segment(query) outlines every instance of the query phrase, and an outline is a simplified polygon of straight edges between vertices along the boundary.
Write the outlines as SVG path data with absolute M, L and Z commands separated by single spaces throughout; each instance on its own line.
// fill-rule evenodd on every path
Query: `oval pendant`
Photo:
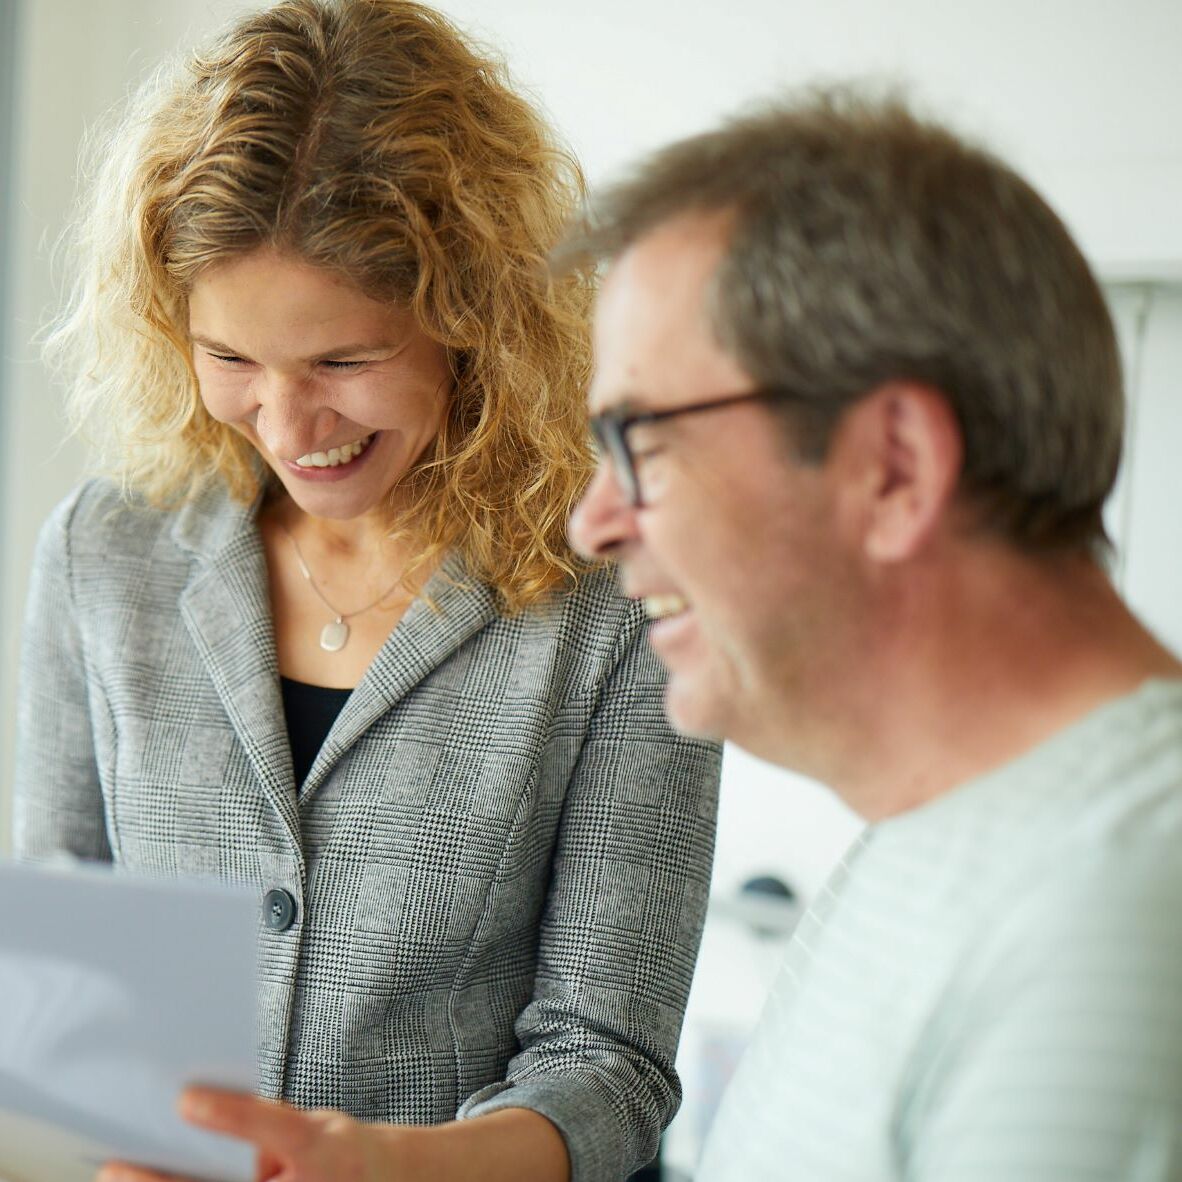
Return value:
M 330 652 L 335 652 L 341 650 L 347 642 L 350 632 L 349 627 L 342 619 L 338 618 L 324 626 L 320 635 L 320 645 L 323 650 Z

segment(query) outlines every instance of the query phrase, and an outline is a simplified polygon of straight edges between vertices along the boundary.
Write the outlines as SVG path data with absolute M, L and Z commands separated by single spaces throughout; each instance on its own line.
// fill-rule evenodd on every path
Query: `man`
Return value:
M 582 248 L 609 264 L 598 307 L 591 411 L 604 462 L 573 518 L 571 536 L 586 555 L 617 560 L 626 592 L 648 601 L 652 646 L 670 670 L 666 709 L 681 730 L 732 739 L 757 755 L 824 780 L 872 824 L 798 933 L 757 1035 L 722 1108 L 698 1180 L 847 1179 L 1182 1179 L 1182 667 L 1130 614 L 1104 574 L 1102 506 L 1118 466 L 1123 415 L 1117 349 L 1102 295 L 1067 231 L 1038 196 L 1001 163 L 893 105 L 833 94 L 751 117 L 665 150 L 607 198 Z
M 757 754 L 826 781 L 872 824 L 800 929 L 759 1031 L 720 1114 L 697 1181 L 1077 1182 L 1081 1179 L 1182 1180 L 1182 667 L 1127 611 L 1104 574 L 1102 508 L 1119 463 L 1123 409 L 1113 328 L 1092 275 L 1061 223 L 1028 186 L 998 162 L 895 106 L 839 94 L 755 116 L 666 150 L 602 203 L 600 223 L 578 246 L 610 263 L 599 303 L 591 410 L 604 461 L 571 523 L 572 538 L 587 555 L 617 560 L 625 590 L 648 601 L 652 646 L 668 667 L 667 712 L 683 731 L 731 738 Z M 185 1110 L 200 1124 L 255 1141 L 272 1176 L 312 1181 L 397 1178 L 410 1168 L 385 1130 L 240 1097 L 193 1093 Z M 149 1173 L 110 1169 L 105 1182 L 149 1182 Z

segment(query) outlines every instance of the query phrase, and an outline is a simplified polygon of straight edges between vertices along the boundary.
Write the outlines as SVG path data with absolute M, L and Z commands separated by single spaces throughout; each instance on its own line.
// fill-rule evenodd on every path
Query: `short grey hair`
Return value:
M 939 389 L 954 409 L 965 441 L 960 490 L 978 510 L 978 522 L 1030 550 L 1108 548 L 1101 511 L 1119 468 L 1124 412 L 1119 353 L 1108 308 L 1091 270 L 1060 219 L 1030 185 L 992 155 L 913 113 L 899 97 L 876 98 L 842 87 L 818 92 L 734 119 L 721 128 L 674 144 L 655 154 L 627 180 L 602 194 L 566 244 L 565 256 L 610 260 L 666 221 L 685 215 L 731 214 L 730 241 L 713 283 L 710 312 L 719 341 L 760 385 L 787 386 L 803 399 L 786 410 L 800 457 L 819 461 L 844 409 L 889 380 L 914 379 Z

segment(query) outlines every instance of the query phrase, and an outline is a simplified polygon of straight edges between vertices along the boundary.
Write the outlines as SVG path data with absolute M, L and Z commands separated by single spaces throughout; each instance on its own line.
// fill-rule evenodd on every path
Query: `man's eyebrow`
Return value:
M 595 414 L 606 414 L 616 417 L 627 417 L 631 415 L 649 413 L 653 408 L 649 400 L 642 395 L 629 392 L 625 392 L 613 400 L 609 405 L 601 407 Z

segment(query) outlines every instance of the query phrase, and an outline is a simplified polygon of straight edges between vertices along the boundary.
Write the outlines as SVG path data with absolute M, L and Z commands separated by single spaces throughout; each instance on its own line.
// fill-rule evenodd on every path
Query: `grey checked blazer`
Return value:
M 663 676 L 644 639 L 642 615 L 601 572 L 548 608 L 504 619 L 484 585 L 464 584 L 458 563 L 447 564 L 426 589 L 437 610 L 420 599 L 409 609 L 344 707 L 298 793 L 282 709 L 263 551 L 253 512 L 215 493 L 172 514 L 126 505 L 111 484 L 91 481 L 60 506 L 42 531 L 31 586 L 23 652 L 15 815 L 18 854 L 36 858 L 61 849 L 142 872 L 214 876 L 289 891 L 299 904 L 297 924 L 283 933 L 261 926 L 260 1073 L 263 1092 L 309 1107 L 337 1107 L 364 1119 L 427 1124 L 516 1105 L 538 1110 L 563 1130 L 579 1182 L 620 1178 L 650 1156 L 680 1097 L 672 1063 L 706 904 L 719 770 L 718 748 L 675 736 L 662 715 Z

